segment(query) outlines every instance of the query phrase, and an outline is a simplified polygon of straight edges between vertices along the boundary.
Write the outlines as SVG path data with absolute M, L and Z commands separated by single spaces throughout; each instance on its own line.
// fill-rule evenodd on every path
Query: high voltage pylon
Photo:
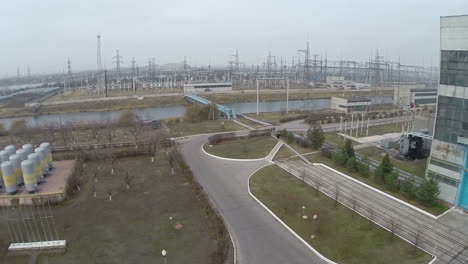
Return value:
M 119 80 L 121 75 L 121 70 L 122 56 L 120 56 L 119 51 L 120 50 L 116 50 L 116 55 L 112 58 L 115 60 L 116 68 L 116 76 L 117 80 Z

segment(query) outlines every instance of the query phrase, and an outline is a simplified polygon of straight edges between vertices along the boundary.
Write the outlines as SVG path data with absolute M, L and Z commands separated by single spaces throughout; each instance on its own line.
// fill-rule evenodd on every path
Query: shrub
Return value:
M 347 167 L 349 171 L 354 172 L 356 172 L 358 170 L 357 163 L 355 157 L 351 157 L 347 159 L 346 163 L 346 167 Z
M 347 158 L 351 157 L 355 157 L 354 149 L 352 143 L 353 142 L 349 139 L 346 139 L 344 146 L 344 150 L 346 154 L 349 157 Z
M 325 136 L 320 124 L 317 121 L 314 125 L 312 131 L 310 128 L 307 132 L 307 136 L 310 142 L 313 149 L 318 149 L 322 146 L 324 141 L 325 141 Z
M 348 157 L 346 153 L 343 149 L 342 147 L 338 147 L 338 148 L 334 154 L 333 155 L 333 160 L 334 160 L 336 164 L 341 165 L 345 165 L 349 157 Z
M 129 126 L 133 125 L 136 120 L 135 114 L 130 110 L 124 110 L 121 114 L 118 121 L 118 125 L 123 126 Z
M 289 143 L 293 143 L 295 139 L 294 134 L 292 132 L 288 132 L 287 137 L 288 144 Z
M 426 206 L 433 206 L 436 202 L 437 197 L 440 192 L 438 184 L 438 182 L 433 179 L 424 179 L 420 186 L 418 187 L 416 192 L 416 196 L 419 201 Z
M 281 130 L 280 135 L 281 138 L 286 139 L 287 139 L 289 133 L 286 129 L 282 129 L 284 130 Z
M 389 190 L 393 191 L 397 191 L 398 189 L 398 173 L 395 171 L 393 171 L 393 172 L 385 174 L 384 179 L 385 179 L 385 183 Z
M 401 193 L 407 198 L 411 199 L 415 197 L 415 189 L 414 178 L 412 177 L 409 179 L 405 180 L 401 182 L 400 189 Z
M 360 172 L 362 176 L 367 178 L 369 175 L 370 174 L 369 161 L 367 157 L 365 157 L 360 161 L 362 162 L 358 162 L 357 168 L 358 166 L 358 171 Z

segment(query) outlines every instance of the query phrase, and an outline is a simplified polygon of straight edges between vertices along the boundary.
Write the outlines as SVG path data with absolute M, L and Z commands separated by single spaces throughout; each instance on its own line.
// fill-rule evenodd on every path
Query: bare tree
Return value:
M 350 199 L 351 205 L 352 211 L 353 209 L 352 217 L 354 217 L 355 213 L 353 212 L 356 212 L 357 208 L 357 201 L 356 197 L 352 196 Z
M 334 195 L 335 201 L 335 206 L 336 208 L 338 204 L 338 200 L 340 195 L 340 189 L 339 185 L 335 185 L 335 191 Z
M 391 218 L 390 220 L 390 224 L 391 240 L 393 241 L 394 236 L 399 226 L 397 222 L 394 218 Z
M 105 132 L 106 138 L 109 144 L 115 139 L 117 131 L 117 125 L 114 123 L 110 121 L 107 121 L 105 125 Z
M 59 132 L 65 146 L 68 146 L 73 139 L 73 135 L 72 132 L 73 128 L 71 123 L 66 123 L 60 127 Z
M 128 171 L 126 171 L 126 175 L 124 179 L 124 180 L 126 184 L 127 189 L 130 189 L 130 185 L 131 183 L 132 177 L 130 177 Z
M 422 231 L 421 230 L 421 226 L 418 226 L 415 236 L 414 244 L 414 248 L 416 251 L 419 246 L 421 242 Z
M 106 191 L 109 197 L 109 201 L 113 200 L 112 199 L 112 190 L 111 189 L 107 189 L 107 191 Z
M 321 179 L 320 180 L 319 176 L 316 176 L 311 178 L 313 182 L 316 192 L 316 196 L 318 196 L 320 191 L 320 188 L 322 184 Z
M 96 123 L 90 123 L 89 126 L 89 131 L 92 136 L 94 142 L 96 143 L 98 142 L 98 138 L 100 129 L 100 125 Z
M 131 126 L 128 127 L 128 129 L 129 133 L 133 136 L 134 142 L 137 144 L 140 136 L 144 129 L 144 124 L 140 120 L 136 119 Z M 136 146 L 135 148 L 137 148 L 137 145 Z
M 301 172 L 301 179 L 303 183 L 305 183 L 305 179 L 307 175 L 305 168 L 303 168 Z
M 369 214 L 369 218 L 368 216 L 369 224 L 372 224 L 373 220 L 374 222 L 375 213 L 374 209 L 371 207 L 370 206 L 368 210 Z

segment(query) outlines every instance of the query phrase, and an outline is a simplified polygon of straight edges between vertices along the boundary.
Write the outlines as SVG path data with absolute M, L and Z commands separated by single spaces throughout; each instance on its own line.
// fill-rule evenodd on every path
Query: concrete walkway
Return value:
M 208 136 L 195 136 L 180 141 L 180 149 L 184 158 L 198 180 L 221 214 L 232 235 L 237 254 L 237 260 L 239 264 L 306 264 L 323 263 L 321 259 L 278 222 L 258 203 L 248 194 L 248 180 L 251 174 L 263 167 L 272 164 L 265 159 L 254 161 L 237 161 L 223 160 L 204 154 L 200 147 L 207 141 Z
M 393 222 L 397 227 L 395 233 L 408 241 L 412 243 L 416 242 L 417 246 L 428 252 L 437 256 L 437 263 L 441 263 L 464 264 L 468 263 L 468 234 L 461 229 L 457 229 L 438 218 L 415 208 L 395 198 L 383 193 L 325 166 L 319 165 L 309 165 L 299 160 L 287 160 L 276 163 L 282 168 L 299 178 L 304 171 L 307 173 L 306 182 L 312 186 L 319 186 L 319 190 L 331 197 L 335 197 L 337 190 L 339 194 L 338 201 L 346 206 L 353 208 L 354 203 L 357 212 L 365 217 L 370 218 L 377 224 L 390 230 Z

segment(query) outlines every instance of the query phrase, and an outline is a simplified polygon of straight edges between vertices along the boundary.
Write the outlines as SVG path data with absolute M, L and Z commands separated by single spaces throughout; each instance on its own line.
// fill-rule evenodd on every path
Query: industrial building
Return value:
M 439 180 L 440 193 L 439 198 L 461 208 L 468 209 L 468 103 L 468 15 L 459 16 L 441 17 L 440 24 L 441 43 L 440 80 L 437 104 L 437 111 L 434 134 L 431 150 L 431 154 L 427 171 L 427 177 Z
M 401 86 L 394 91 L 394 104 L 401 106 L 408 107 L 427 105 L 435 105 L 437 100 L 437 88 L 425 88 L 423 84 L 418 87 L 412 86 Z
M 368 111 L 371 104 L 371 100 L 366 98 L 355 97 L 351 98 L 333 97 L 331 97 L 331 101 L 330 105 L 331 109 L 340 111 L 348 113 L 355 112 L 359 112 Z
M 219 92 L 232 91 L 232 83 L 186 83 L 188 84 L 184 84 L 184 93 L 194 93 L 213 92 Z

